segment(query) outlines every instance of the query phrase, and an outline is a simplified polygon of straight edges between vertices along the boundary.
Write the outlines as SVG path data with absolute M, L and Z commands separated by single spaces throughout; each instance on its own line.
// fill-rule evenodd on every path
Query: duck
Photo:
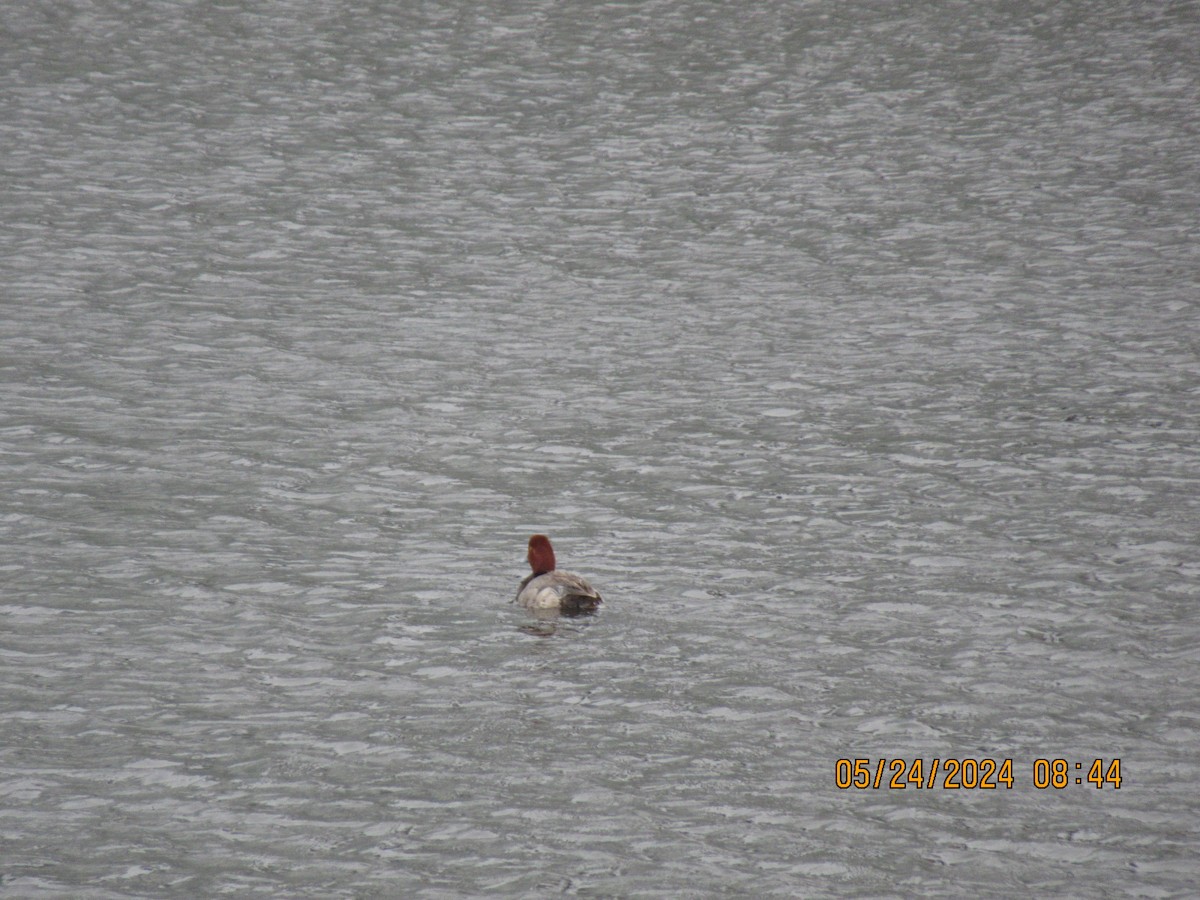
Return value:
M 580 575 L 556 569 L 556 559 L 550 539 L 545 534 L 534 534 L 529 538 L 527 558 L 532 571 L 520 584 L 515 601 L 525 608 L 531 610 L 556 610 L 569 615 L 575 615 L 594 612 L 602 602 L 600 594 Z

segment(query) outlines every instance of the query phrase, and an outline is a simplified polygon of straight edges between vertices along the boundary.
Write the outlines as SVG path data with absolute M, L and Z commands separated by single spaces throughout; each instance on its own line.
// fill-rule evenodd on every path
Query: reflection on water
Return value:
M 1196 124 L 1198 23 L 1182 7 L 1058 4 L 1046 11 L 770 2 L 745 10 L 695 3 L 341 9 L 310 5 L 172 7 L 117 2 L 68 9 L 39 4 L 8 15 L 0 129 L 5 140 L 0 408 L 0 893 L 22 896 L 690 895 L 1195 893 L 1197 593 Z M 837 789 L 836 760 L 1013 759 L 1011 790 Z M 513 606 L 528 534 L 542 530 L 605 594 L 598 616 L 538 619 Z M 1036 788 L 1035 759 L 1122 760 L 1123 786 Z

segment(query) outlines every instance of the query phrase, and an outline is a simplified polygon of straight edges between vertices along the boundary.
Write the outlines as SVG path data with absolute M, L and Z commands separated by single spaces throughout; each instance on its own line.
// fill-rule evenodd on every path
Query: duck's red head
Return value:
M 536 534 L 529 539 L 527 558 L 535 576 L 556 570 L 556 562 L 554 552 L 549 539 L 546 535 Z

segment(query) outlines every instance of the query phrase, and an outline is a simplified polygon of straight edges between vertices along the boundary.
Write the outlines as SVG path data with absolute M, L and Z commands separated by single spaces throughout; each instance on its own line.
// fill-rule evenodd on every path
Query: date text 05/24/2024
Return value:
M 835 786 L 840 789 L 1012 789 L 1019 781 L 1011 759 L 972 758 L 892 759 L 842 758 L 835 762 Z M 1121 785 L 1121 759 L 1106 760 L 1098 758 L 1076 761 L 1061 758 L 1051 759 L 1038 758 L 1031 765 L 1032 785 L 1038 789 L 1062 789 L 1072 786 L 1088 785 L 1097 789 L 1110 788 L 1119 789 Z

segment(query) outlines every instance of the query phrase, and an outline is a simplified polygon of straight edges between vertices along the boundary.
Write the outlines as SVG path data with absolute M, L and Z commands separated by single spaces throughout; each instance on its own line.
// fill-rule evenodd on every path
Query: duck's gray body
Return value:
M 521 582 L 515 601 L 530 610 L 546 610 L 557 609 L 566 613 L 592 612 L 602 603 L 602 597 L 581 576 L 565 571 L 555 570 L 547 572 L 532 574 Z

